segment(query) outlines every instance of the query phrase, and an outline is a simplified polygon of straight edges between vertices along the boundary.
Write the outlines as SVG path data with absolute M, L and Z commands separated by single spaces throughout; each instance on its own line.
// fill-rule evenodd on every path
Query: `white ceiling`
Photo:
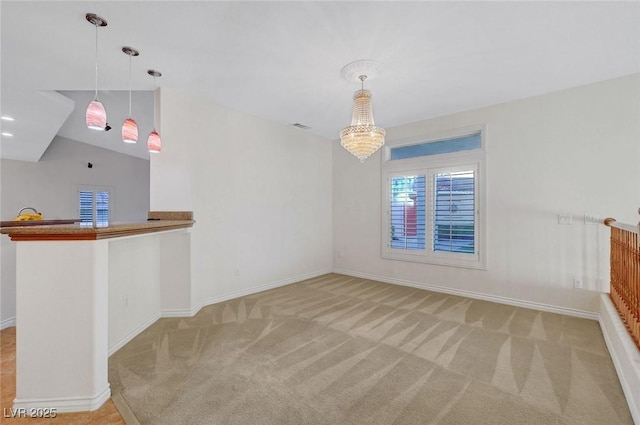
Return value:
M 285 124 L 300 123 L 311 127 L 310 132 L 334 140 L 351 119 L 351 98 L 358 85 L 341 79 L 340 69 L 356 59 L 371 59 L 382 63 L 380 76 L 364 85 L 372 90 L 376 123 L 386 128 L 406 123 L 640 72 L 640 2 L 280 2 L 142 1 L 112 2 L 2 1 L 0 5 L 2 45 L 2 89 L 22 90 L 91 91 L 94 86 L 94 27 L 84 19 L 88 11 L 106 18 L 109 26 L 99 29 L 100 90 L 128 90 L 128 57 L 120 51 L 125 44 L 140 49 L 140 56 L 133 59 L 133 90 L 152 90 L 152 78 L 145 73 L 151 67 L 164 73 L 157 84 L 187 91 L 212 102 Z M 11 99 L 2 95 L 2 113 L 13 113 Z M 29 126 L 40 124 L 27 114 L 16 119 Z M 65 127 L 64 131 L 82 139 L 82 132 Z M 84 113 L 85 103 L 76 107 Z M 120 132 L 118 122 L 112 133 Z M 2 150 L 8 143 L 3 137 Z
M 39 160 L 65 121 L 74 110 L 74 101 L 53 91 L 21 90 L 15 90 L 11 87 L 2 89 L 2 115 L 8 110 L 12 111 L 8 115 L 15 118 L 13 122 L 0 121 L 1 130 L 13 136 L 1 137 L 1 158 L 34 162 Z

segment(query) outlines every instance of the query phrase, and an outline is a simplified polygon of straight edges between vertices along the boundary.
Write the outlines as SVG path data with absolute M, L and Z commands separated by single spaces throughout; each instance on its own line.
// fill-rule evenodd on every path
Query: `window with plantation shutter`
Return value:
M 432 192 L 433 213 L 430 221 L 433 227 L 433 250 L 443 252 L 475 253 L 475 173 L 473 169 L 459 172 L 443 172 L 434 174 L 434 186 Z
M 426 195 L 426 175 L 415 175 L 413 176 L 395 176 L 391 178 L 390 191 L 391 189 L 390 220 L 391 244 L 394 248 L 403 249 L 425 249 L 426 239 L 426 226 L 425 217 Z
M 481 177 L 485 167 L 485 158 L 483 140 L 483 127 L 451 137 L 436 138 L 411 144 L 395 145 L 389 142 L 382 169 L 383 185 L 382 258 L 472 268 L 486 269 L 484 250 L 484 185 Z
M 79 217 L 82 223 L 93 223 L 93 217 L 94 207 L 93 209 L 94 201 L 94 191 L 78 191 L 79 203 Z
M 87 187 L 78 188 L 78 206 L 79 216 L 81 223 L 86 225 L 93 224 L 100 226 L 104 226 L 108 225 L 110 218 L 110 207 L 111 193 L 110 189 Z
M 109 220 L 110 211 L 109 207 L 110 195 L 110 191 L 99 191 L 95 193 L 96 197 L 96 202 L 95 207 L 96 219 L 97 223 L 102 224 L 108 224 Z

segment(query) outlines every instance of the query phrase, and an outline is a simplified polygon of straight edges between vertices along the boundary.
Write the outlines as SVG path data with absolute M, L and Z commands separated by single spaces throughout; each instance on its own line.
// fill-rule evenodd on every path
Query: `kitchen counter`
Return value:
M 134 223 L 111 223 L 105 226 L 93 226 L 81 224 L 47 224 L 4 227 L 0 228 L 0 233 L 8 235 L 14 241 L 70 240 L 95 240 L 149 233 L 192 227 L 194 220 L 150 220 L 150 221 Z M 41 223 L 46 222 L 43 220 L 38 222 Z
M 16 396 L 13 402 L 13 409 L 55 409 L 58 413 L 96 410 L 112 395 L 108 378 L 108 357 L 164 314 L 189 316 L 191 311 L 191 228 L 194 223 L 192 211 L 156 211 L 149 212 L 147 221 L 98 225 L 41 221 L 10 227 L 0 227 L 0 233 L 9 235 L 15 248 L 16 304 L 16 318 L 19 328 L 16 344 Z
M 81 221 L 78 219 L 54 219 L 52 220 L 37 220 L 19 221 L 15 220 L 5 221 L 0 221 L 0 228 L 10 227 L 25 226 L 35 226 L 48 225 L 71 224 L 76 223 Z

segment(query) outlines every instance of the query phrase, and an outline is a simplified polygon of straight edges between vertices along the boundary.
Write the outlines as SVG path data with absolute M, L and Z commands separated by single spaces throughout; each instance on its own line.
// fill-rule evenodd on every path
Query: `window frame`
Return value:
M 478 125 L 439 132 L 424 136 L 390 142 L 385 145 L 381 161 L 381 258 L 386 259 L 474 269 L 487 270 L 487 260 L 486 255 L 487 237 L 486 230 L 487 226 L 486 165 L 486 125 Z M 475 253 L 471 254 L 437 251 L 433 249 L 434 227 L 433 218 L 434 204 L 432 206 L 435 174 L 446 172 L 467 171 L 474 170 L 474 247 Z M 426 179 L 426 229 L 424 249 L 407 249 L 391 248 L 391 177 L 425 175 Z M 401 159 L 391 160 L 391 149 L 406 146 L 439 141 L 472 135 L 480 133 L 480 148 L 449 153 Z
M 76 215 L 80 220 L 80 192 L 93 192 L 94 196 L 93 196 L 92 219 L 91 225 L 95 226 L 102 225 L 107 225 L 108 223 L 113 221 L 114 201 L 114 188 L 107 186 L 77 185 L 74 189 L 76 208 Z M 100 192 L 107 192 L 109 201 L 108 204 L 108 218 L 106 223 L 97 220 L 97 198 L 96 194 Z M 81 222 L 81 225 L 89 226 L 90 222 Z

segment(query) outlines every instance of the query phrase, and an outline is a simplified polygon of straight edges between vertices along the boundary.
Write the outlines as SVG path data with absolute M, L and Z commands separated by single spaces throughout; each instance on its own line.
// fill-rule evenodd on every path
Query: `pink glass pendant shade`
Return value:
M 93 100 L 88 106 L 86 112 L 86 124 L 89 129 L 98 130 L 104 130 L 106 126 L 106 112 L 104 107 L 101 102 L 97 100 Z
M 128 143 L 136 143 L 138 138 L 138 130 L 137 123 L 131 118 L 127 118 L 124 122 L 122 128 L 122 136 L 123 142 Z
M 149 135 L 147 145 L 148 143 L 148 151 L 151 153 L 159 153 L 161 150 L 162 145 L 160 136 L 158 132 L 154 129 Z

